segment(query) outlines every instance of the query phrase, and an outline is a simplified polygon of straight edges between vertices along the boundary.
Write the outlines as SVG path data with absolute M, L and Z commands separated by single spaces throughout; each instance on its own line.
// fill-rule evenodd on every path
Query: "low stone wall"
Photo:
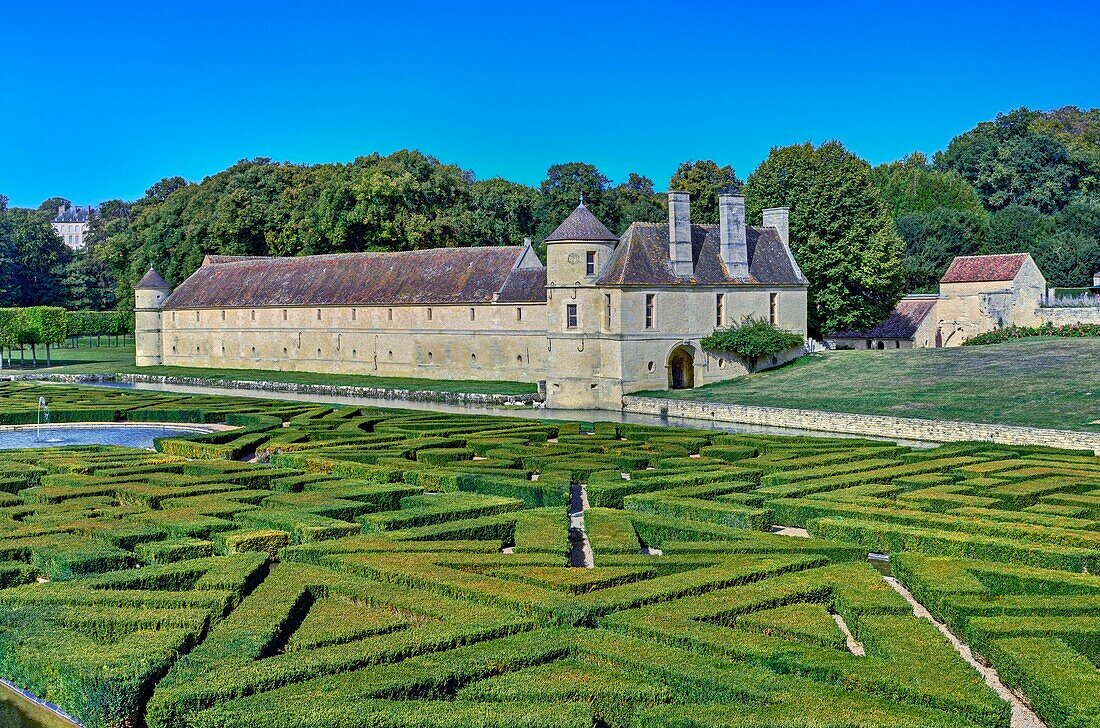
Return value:
M 353 397 L 392 400 L 441 402 L 455 404 L 497 405 L 530 405 L 542 399 L 535 393 L 517 395 L 396 389 L 392 388 L 326 385 L 282 382 L 239 380 L 226 380 L 197 377 L 183 377 L 120 373 L 116 374 L 36 374 L 14 375 L 13 379 L 34 380 L 78 384 L 113 382 L 159 384 L 273 392 L 281 392 L 328 396 Z
M 1039 445 L 1092 451 L 1100 456 L 1100 432 L 1096 433 L 955 421 L 933 420 L 784 408 L 714 403 L 699 401 L 632 396 L 625 396 L 623 400 L 623 412 L 672 417 L 692 418 L 746 424 L 858 435 L 939 442 L 982 441 L 1011 445 Z

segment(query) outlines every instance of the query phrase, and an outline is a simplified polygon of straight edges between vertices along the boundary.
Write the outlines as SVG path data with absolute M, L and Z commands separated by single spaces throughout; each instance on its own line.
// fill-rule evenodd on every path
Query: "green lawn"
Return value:
M 309 384 L 367 387 L 379 387 L 420 391 L 458 392 L 512 395 L 534 393 L 537 389 L 536 384 L 509 381 L 445 380 L 405 377 L 392 377 L 251 369 L 224 369 L 168 366 L 138 367 L 134 365 L 134 346 L 117 347 L 56 348 L 53 352 L 53 367 L 32 368 L 29 349 L 26 354 L 26 367 L 20 367 L 17 353 L 13 367 L 9 368 L 5 360 L 5 372 L 94 373 L 124 373 L 203 378 L 220 381 L 235 380 L 257 380 Z M 45 362 L 44 352 L 39 353 L 40 364 Z
M 716 402 L 983 422 L 1068 429 L 1100 431 L 1100 339 L 1034 338 L 996 345 L 957 348 L 886 351 L 840 351 L 805 357 L 785 367 L 744 378 L 687 390 L 651 392 L 651 396 L 670 397 Z

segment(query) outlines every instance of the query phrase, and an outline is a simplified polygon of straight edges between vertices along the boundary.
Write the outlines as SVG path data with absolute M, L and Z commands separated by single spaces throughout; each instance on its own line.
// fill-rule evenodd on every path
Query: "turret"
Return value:
M 578 206 L 545 240 L 547 248 L 547 274 L 548 286 L 565 286 L 592 285 L 609 262 L 618 240 L 610 230 L 581 202 Z
M 162 364 L 162 310 L 171 290 L 166 281 L 151 267 L 134 288 L 135 298 L 135 362 L 137 366 L 153 366 Z

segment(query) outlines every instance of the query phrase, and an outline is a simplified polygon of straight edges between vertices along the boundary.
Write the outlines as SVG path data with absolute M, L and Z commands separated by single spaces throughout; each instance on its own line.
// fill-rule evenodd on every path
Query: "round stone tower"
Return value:
M 137 366 L 147 366 L 160 365 L 162 361 L 162 310 L 171 289 L 164 279 L 151 267 L 134 288 L 135 298 L 135 362 Z

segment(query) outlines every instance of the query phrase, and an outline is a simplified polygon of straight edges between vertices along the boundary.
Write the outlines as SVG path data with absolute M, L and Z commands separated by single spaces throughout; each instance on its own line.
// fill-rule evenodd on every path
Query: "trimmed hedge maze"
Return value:
M 866 559 L 869 551 L 890 554 L 893 574 L 1052 726 L 1100 726 L 1100 459 L 1084 453 L 970 443 L 917 450 L 866 440 L 759 436 L 603 423 L 586 424 L 142 392 L 0 384 L 0 415 L 6 422 L 31 422 L 40 393 L 65 420 L 227 422 L 238 429 L 157 442 L 156 451 L 95 447 L 3 451 L 0 460 L 0 676 L 51 700 L 90 726 L 213 727 L 471 726 L 1008 727 L 1011 709 Z M 808 529 L 809 539 L 768 532 L 774 525 Z M 583 505 L 583 531 L 570 527 L 570 503 Z

